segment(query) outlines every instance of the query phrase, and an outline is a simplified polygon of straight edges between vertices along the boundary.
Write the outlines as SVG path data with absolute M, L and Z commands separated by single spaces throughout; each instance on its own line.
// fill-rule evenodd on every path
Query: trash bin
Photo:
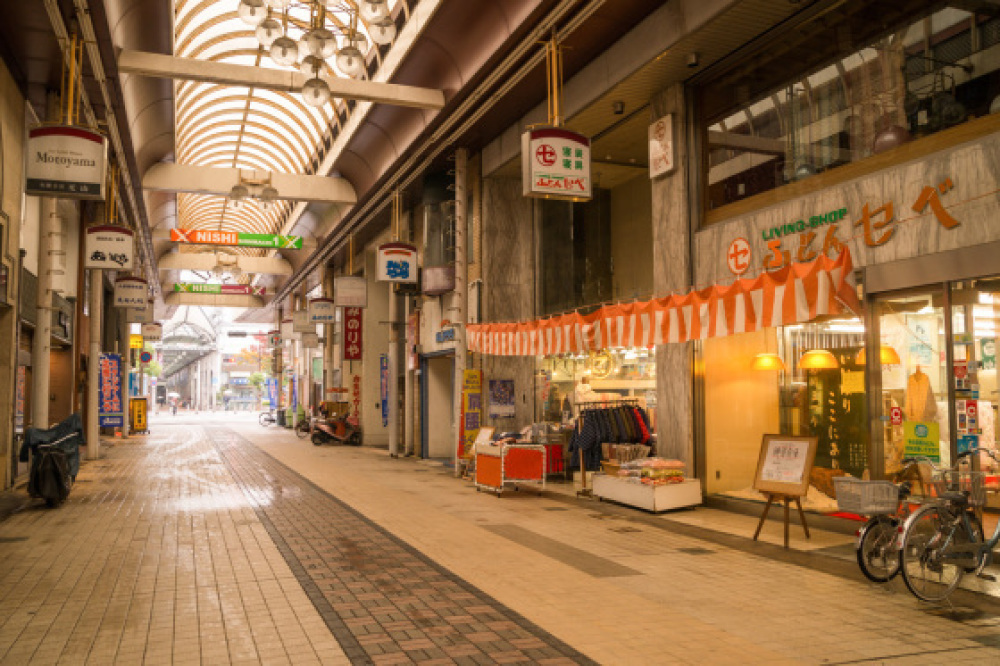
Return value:
M 286 410 L 277 410 L 276 413 L 277 421 L 277 425 L 281 427 L 286 427 Z

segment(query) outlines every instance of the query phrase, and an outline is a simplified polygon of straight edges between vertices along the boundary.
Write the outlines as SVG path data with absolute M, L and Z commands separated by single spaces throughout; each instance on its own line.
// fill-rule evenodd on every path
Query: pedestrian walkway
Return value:
M 110 446 L 103 460 L 85 464 L 68 503 L 54 511 L 33 504 L 0 523 L 0 557 L 9 564 L 0 574 L 0 664 L 452 663 L 753 664 L 798 663 L 1000 663 L 1000 618 L 988 609 L 932 610 L 920 606 L 907 593 L 757 554 L 695 533 L 693 524 L 672 531 L 628 510 L 527 492 L 496 497 L 479 493 L 441 469 L 413 460 L 393 460 L 380 450 L 314 446 L 282 429 L 261 427 L 249 417 L 204 414 L 153 418 L 151 435 Z

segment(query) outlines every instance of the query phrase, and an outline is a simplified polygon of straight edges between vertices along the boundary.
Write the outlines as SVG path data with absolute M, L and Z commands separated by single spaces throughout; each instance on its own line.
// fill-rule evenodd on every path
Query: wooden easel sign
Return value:
M 818 437 L 780 435 L 769 434 L 763 436 L 753 488 L 767 496 L 767 503 L 756 529 L 753 539 L 757 539 L 764 524 L 771 506 L 776 500 L 784 503 L 784 547 L 789 548 L 789 501 L 794 501 L 798 510 L 801 522 L 806 538 L 810 537 L 800 499 L 807 493 L 810 482 L 810 472 L 813 466 L 818 444 Z

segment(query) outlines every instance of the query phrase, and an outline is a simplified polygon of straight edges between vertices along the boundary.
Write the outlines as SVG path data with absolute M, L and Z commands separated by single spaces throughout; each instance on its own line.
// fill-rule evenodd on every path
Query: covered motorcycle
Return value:
M 26 431 L 19 457 L 20 462 L 31 462 L 29 474 L 28 492 L 31 497 L 45 499 L 47 506 L 55 506 L 65 500 L 79 471 L 79 446 L 86 444 L 82 421 L 80 414 L 74 414 L 52 428 L 48 429 L 30 428 Z

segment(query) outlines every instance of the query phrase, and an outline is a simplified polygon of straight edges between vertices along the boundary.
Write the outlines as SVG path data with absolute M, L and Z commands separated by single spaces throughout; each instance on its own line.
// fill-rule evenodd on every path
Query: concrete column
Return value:
M 453 437 L 453 467 L 455 475 L 459 474 L 457 461 L 458 441 L 461 427 L 464 374 L 467 364 L 467 340 L 466 336 L 468 293 L 466 250 L 467 212 L 467 189 L 468 155 L 466 149 L 460 148 L 455 153 L 455 229 L 454 233 L 455 253 L 455 291 L 456 295 L 455 312 L 456 323 L 454 396 Z
M 389 412 L 388 431 L 390 456 L 397 458 L 400 454 L 400 423 L 398 386 L 400 351 L 400 328 L 398 320 L 398 303 L 399 299 L 392 285 L 389 285 L 389 323 L 388 368 L 388 396 Z
M 58 200 L 54 198 L 42 198 L 40 203 L 39 248 L 37 290 L 36 326 L 34 334 L 32 357 L 32 425 L 37 428 L 49 428 L 50 365 L 53 282 L 55 267 L 56 240 L 61 230 L 61 222 L 58 212 Z
M 414 455 L 415 445 L 415 440 L 414 436 L 415 430 L 415 371 L 409 368 L 409 355 L 410 351 L 408 347 L 404 347 L 403 360 L 405 376 L 404 391 L 404 455 L 409 456 Z M 404 321 L 408 325 L 411 313 L 410 306 L 411 300 L 408 296 L 405 300 Z
M 87 389 L 87 431 L 86 435 L 88 459 L 95 460 L 100 457 L 99 400 L 99 386 L 100 376 L 99 361 L 101 350 L 101 329 L 103 302 L 103 272 L 93 268 L 90 272 L 89 317 L 89 343 Z

